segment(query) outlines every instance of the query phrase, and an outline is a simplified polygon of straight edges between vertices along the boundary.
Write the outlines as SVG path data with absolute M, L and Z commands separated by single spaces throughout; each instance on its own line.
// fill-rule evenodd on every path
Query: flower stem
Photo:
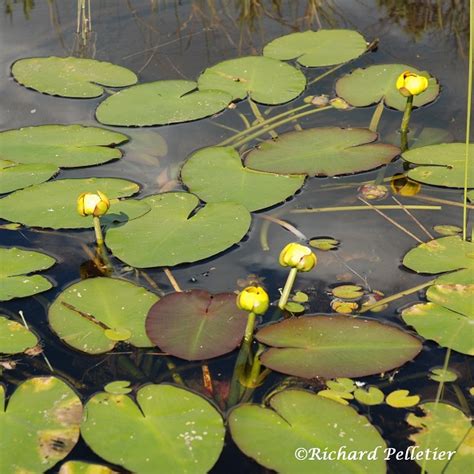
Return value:
M 295 268 L 291 268 L 291 269 L 289 273 L 283 290 L 278 304 L 278 307 L 282 310 L 284 309 L 288 301 L 289 296 L 295 281 L 298 270 Z
M 400 130 L 401 136 L 401 151 L 403 152 L 408 149 L 408 127 L 411 115 L 413 103 L 413 95 L 408 96 L 405 108 Z
M 104 245 L 104 240 L 100 222 L 100 218 L 98 216 L 94 216 L 93 219 L 95 233 L 96 239 L 97 244 L 99 247 Z

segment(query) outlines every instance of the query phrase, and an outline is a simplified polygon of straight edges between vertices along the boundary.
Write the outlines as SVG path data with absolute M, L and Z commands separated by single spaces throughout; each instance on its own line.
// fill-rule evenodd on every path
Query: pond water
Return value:
M 368 41 L 379 40 L 376 50 L 365 54 L 307 88 L 303 95 L 291 103 L 271 107 L 259 106 L 263 114 L 277 114 L 303 104 L 304 95 L 335 95 L 335 80 L 356 68 L 387 63 L 408 64 L 437 78 L 442 88 L 437 100 L 413 112 L 410 124 L 411 134 L 431 129 L 431 143 L 465 141 L 468 64 L 469 1 L 400 2 L 395 0 L 265 1 L 95 0 L 91 7 L 91 30 L 84 45 L 76 34 L 76 1 L 4 1 L 0 24 L 0 98 L 0 128 L 6 130 L 45 124 L 80 124 L 96 127 L 95 110 L 105 97 L 82 100 L 48 96 L 19 85 L 11 76 L 11 65 L 20 58 L 75 55 L 108 61 L 136 72 L 140 82 L 174 79 L 194 80 L 208 67 L 239 56 L 258 55 L 269 41 L 286 34 L 320 27 L 356 29 Z M 317 251 L 318 262 L 314 271 L 298 274 L 294 289 L 310 295 L 305 313 L 332 313 L 330 289 L 340 283 L 352 283 L 388 296 L 430 281 L 434 276 L 418 274 L 402 266 L 403 256 L 420 243 L 372 209 L 323 212 L 293 212 L 304 209 L 362 206 L 358 186 L 381 177 L 379 169 L 354 175 L 307 179 L 302 189 L 284 203 L 253 214 L 251 228 L 243 240 L 226 251 L 192 264 L 182 264 L 171 268 L 174 277 L 183 290 L 204 289 L 213 293 L 239 291 L 256 276 L 268 291 L 271 301 L 277 301 L 289 271 L 278 264 L 279 251 L 289 242 L 299 240 L 290 231 L 264 218 L 269 216 L 289 222 L 308 238 L 331 237 L 341 242 L 333 251 Z M 94 251 L 93 230 L 53 230 L 25 227 L 15 230 L 0 229 L 2 246 L 39 250 L 53 256 L 58 262 L 44 273 L 55 283 L 52 289 L 31 297 L 2 302 L 2 313 L 17 319 L 20 311 L 41 340 L 44 352 L 56 375 L 65 379 L 85 400 L 113 380 L 130 380 L 135 388 L 146 383 L 174 382 L 169 368 L 172 364 L 191 389 L 203 392 L 201 362 L 169 357 L 167 367 L 162 356 L 122 344 L 108 354 L 89 356 L 67 347 L 48 327 L 48 307 L 66 287 L 86 277 L 100 274 L 90 258 Z M 218 144 L 244 127 L 240 114 L 254 121 L 248 101 L 241 101 L 237 110 L 228 110 L 210 118 L 166 126 L 143 128 L 106 127 L 130 137 L 122 147 L 124 158 L 100 166 L 61 170 L 58 178 L 109 177 L 129 179 L 141 185 L 140 197 L 185 189 L 179 181 L 180 166 L 194 150 Z M 416 359 L 389 373 L 356 379 L 383 389 L 385 393 L 405 388 L 425 401 L 434 401 L 439 385 L 428 377 L 430 368 L 443 366 L 446 350 L 428 339 Z M 434 238 L 441 237 L 432 228 L 438 224 L 462 226 L 463 207 L 448 202 L 462 203 L 462 190 L 424 185 L 415 196 L 396 196 L 405 205 L 442 206 L 438 208 L 412 210 L 413 215 Z M 404 422 L 408 411 L 383 405 L 358 410 L 378 428 L 389 445 L 403 451 L 415 429 Z M 298 119 L 301 128 L 324 127 L 368 127 L 375 109 L 374 105 L 344 110 L 333 109 Z M 453 350 L 448 367 L 459 375 L 455 383 L 444 387 L 443 400 L 464 410 L 473 382 L 469 356 Z M 8 395 L 29 376 L 52 375 L 42 356 L 16 355 L 6 359 L 15 361 L 16 366 L 2 372 Z M 243 454 L 227 434 L 225 447 L 211 473 L 272 472 Z M 116 259 L 112 260 L 118 275 L 162 295 L 174 290 L 161 267 L 139 272 Z M 324 389 L 324 381 L 302 379 L 273 372 L 252 396 L 257 403 L 282 383 L 315 391 Z M 416 334 L 401 318 L 401 310 L 424 298 L 423 290 L 397 300 L 370 316 Z M 227 389 L 238 350 L 207 361 L 216 391 Z M 382 141 L 399 146 L 400 111 L 385 107 L 378 129 Z M 430 240 L 423 228 L 401 208 L 386 214 L 422 241 Z M 65 459 L 104 463 L 81 439 Z M 388 464 L 389 473 L 421 472 L 415 461 L 391 459 Z M 405 170 L 399 158 L 383 169 L 387 185 L 390 177 Z M 309 81 L 327 69 L 302 68 Z M 398 205 L 390 196 L 381 201 L 371 201 L 373 205 Z M 294 130 L 295 122 L 279 127 L 278 133 Z M 115 464 L 109 464 L 118 472 L 129 472 Z M 46 472 L 59 472 L 59 464 Z

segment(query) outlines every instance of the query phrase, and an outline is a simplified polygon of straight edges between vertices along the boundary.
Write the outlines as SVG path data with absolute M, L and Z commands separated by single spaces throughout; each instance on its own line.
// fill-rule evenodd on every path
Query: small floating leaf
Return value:
M 12 74 L 16 81 L 24 86 L 46 94 L 74 98 L 90 98 L 102 96 L 104 90 L 102 86 L 115 87 L 122 87 L 131 85 L 137 82 L 138 78 L 133 72 L 123 67 L 102 61 L 72 57 L 37 57 L 17 60 L 12 67 Z
M 292 298 L 292 301 L 299 303 L 304 303 L 308 302 L 309 298 L 309 297 L 306 293 L 299 291 L 298 290 Z
M 268 407 L 255 404 L 241 404 L 231 411 L 228 418 L 231 435 L 236 444 L 245 454 L 270 470 L 282 473 L 295 473 L 302 474 L 309 473 L 327 474 L 337 472 L 348 472 L 349 462 L 353 472 L 369 472 L 373 474 L 383 474 L 387 471 L 382 454 L 372 461 L 365 457 L 349 461 L 338 458 L 331 460 L 311 459 L 311 448 L 322 451 L 330 447 L 331 451 L 341 449 L 348 452 L 368 452 L 380 447 L 382 453 L 386 445 L 376 428 L 365 417 L 360 415 L 352 408 L 302 390 L 287 389 L 278 393 L 270 398 Z M 315 461 L 318 465 L 315 471 Z
M 79 427 L 82 415 L 82 405 L 80 399 L 68 385 L 58 378 L 54 377 L 36 377 L 28 380 L 17 387 L 16 391 L 12 394 L 6 407 L 0 404 L 0 432 L 2 436 L 0 442 L 0 447 L 2 454 L 0 458 L 0 472 L 5 473 L 29 472 L 33 473 L 46 472 L 67 455 L 73 449 L 79 438 Z M 3 400 L 4 388 L 0 384 L 0 399 Z
M 54 332 L 68 345 L 76 349 L 89 354 L 100 354 L 113 349 L 117 341 L 124 341 L 136 347 L 149 347 L 153 345 L 145 333 L 145 320 L 150 307 L 158 300 L 157 296 L 143 288 L 125 280 L 99 277 L 84 280 L 74 284 L 65 289 L 50 306 L 48 314 L 49 323 Z
M 344 76 L 336 82 L 336 93 L 350 104 L 357 107 L 363 107 L 368 106 L 383 100 L 386 105 L 401 111 L 405 110 L 406 99 L 397 89 L 395 84 L 397 79 L 403 72 L 408 70 L 417 74 L 422 74 L 419 70 L 403 64 L 384 64 L 370 66 L 366 68 L 359 68 Z M 439 95 L 439 85 L 436 79 L 429 76 L 429 85 L 427 90 L 420 94 L 414 97 L 413 103 L 415 107 L 420 107 L 433 101 Z
M 363 296 L 364 292 L 363 288 L 358 285 L 341 285 L 331 289 L 332 294 L 337 298 L 348 299 L 357 299 Z
M 376 405 L 383 403 L 385 397 L 383 392 L 379 389 L 375 387 L 368 387 L 367 389 L 357 388 L 354 392 L 354 396 L 357 401 L 361 403 L 369 406 Z
M 310 246 L 323 251 L 327 251 L 335 249 L 340 245 L 340 241 L 330 238 L 314 238 L 309 241 Z
M 199 76 L 198 83 L 200 91 L 211 90 L 224 91 L 231 95 L 233 100 L 244 99 L 249 95 L 251 99 L 262 104 L 275 105 L 286 103 L 298 97 L 304 90 L 306 86 L 306 79 L 303 73 L 297 69 L 287 64 L 271 58 L 258 56 L 246 56 L 221 62 L 207 69 Z
M 305 307 L 303 305 L 296 302 L 287 302 L 284 309 L 292 313 L 296 314 L 301 313 L 305 311 Z
M 304 184 L 305 175 L 283 175 L 256 171 L 244 167 L 238 152 L 231 147 L 208 147 L 200 150 L 191 155 L 185 163 L 181 171 L 181 179 L 190 192 L 194 193 L 206 202 L 217 202 L 230 201 L 244 205 L 250 211 L 260 210 L 277 204 L 292 196 Z
M 37 336 L 18 322 L 10 320 L 4 315 L 0 315 L 0 353 L 5 354 L 14 354 L 24 352 L 28 349 L 34 347 L 38 342 Z
M 330 302 L 331 309 L 337 313 L 344 314 L 350 314 L 358 309 L 359 307 L 358 303 L 353 301 L 344 301 L 339 299 L 335 299 Z
M 132 389 L 130 387 L 130 381 L 118 380 L 120 381 L 117 381 L 111 382 L 104 386 L 104 391 L 110 394 L 118 395 L 131 393 Z
M 277 38 L 266 45 L 263 51 L 264 56 L 282 60 L 287 60 L 296 59 L 299 64 L 306 67 L 317 67 L 334 65 L 347 62 L 358 57 L 365 52 L 367 48 L 367 44 L 362 35 L 355 31 L 340 29 L 329 30 L 309 31 L 293 33 Z
M 462 233 L 462 228 L 458 226 L 452 225 L 435 225 L 433 228 L 435 231 L 437 233 L 444 236 L 450 236 L 457 235 Z
M 225 250 L 242 239 L 249 229 L 251 218 L 249 212 L 244 206 L 233 203 L 214 203 L 208 204 L 193 215 L 189 217 L 199 202 L 198 197 L 188 193 L 179 192 L 154 195 L 141 200 L 151 207 L 151 211 L 140 218 L 115 228 L 109 229 L 106 235 L 106 242 L 113 254 L 129 265 L 139 268 L 146 268 L 162 266 L 171 266 L 187 262 L 193 262 L 210 257 Z
M 394 391 L 387 395 L 386 399 L 386 403 L 390 406 L 397 408 L 404 408 L 411 407 L 417 405 L 420 401 L 420 397 L 417 395 L 409 395 L 409 390 L 398 390 Z
M 18 164 L 11 162 L 2 162 L 0 165 L 0 194 L 9 193 L 13 191 L 46 181 L 58 173 L 59 169 L 54 165 L 45 163 L 46 164 Z
M 402 154 L 402 158 L 406 161 L 419 166 L 408 171 L 408 177 L 419 182 L 431 185 L 461 188 L 464 186 L 464 180 L 466 153 L 466 145 L 463 143 L 447 143 L 421 147 L 406 151 Z M 474 187 L 474 160 L 470 159 L 468 162 L 468 180 L 467 184 L 469 188 Z M 470 156 L 474 156 L 474 143 L 469 146 Z
M 262 363 L 273 370 L 305 378 L 324 377 L 328 378 L 339 377 L 356 377 L 385 372 L 401 365 L 415 357 L 421 349 L 422 345 L 418 339 L 394 327 L 371 320 L 341 316 L 312 315 L 311 316 L 289 319 L 278 323 L 269 325 L 259 330 L 256 336 L 258 341 L 271 347 L 261 357 Z
M 6 301 L 15 298 L 30 296 L 42 292 L 46 291 L 52 287 L 52 283 L 45 277 L 38 275 L 27 276 L 30 273 L 47 269 L 51 267 L 57 261 L 52 257 L 40 252 L 24 250 L 15 247 L 11 248 L 0 248 L 0 301 Z
M 164 473 L 187 472 L 199 474 L 208 472 L 216 462 L 223 448 L 225 431 L 222 417 L 214 407 L 202 397 L 182 388 L 169 385 L 155 385 L 151 384 L 140 388 L 136 396 L 137 404 L 128 395 L 116 395 L 105 393 L 95 394 L 86 405 L 86 416 L 81 428 L 82 437 L 94 452 L 108 461 L 121 466 L 130 471 L 140 473 Z
M 278 139 L 266 141 L 255 148 L 246 156 L 245 165 L 251 169 L 276 173 L 299 174 L 307 174 L 311 176 L 335 176 L 356 173 L 369 170 L 388 163 L 399 154 L 399 148 L 381 143 L 373 143 L 377 138 L 377 134 L 367 129 L 356 128 L 346 129 L 335 127 L 322 127 L 281 134 Z
M 224 92 L 217 90 L 198 91 L 196 83 L 192 81 L 176 80 L 168 80 L 142 84 L 120 91 L 104 100 L 99 106 L 96 111 L 97 120 L 103 124 L 121 126 L 144 126 L 163 125 L 184 122 L 204 118 L 224 110 L 232 100 L 231 96 Z
M 62 465 L 60 469 L 58 474 L 119 474 L 118 472 L 106 466 L 97 464 L 93 464 L 80 461 L 68 461 Z
M 350 403 L 346 400 L 350 400 L 354 398 L 354 397 L 351 393 L 347 392 L 341 392 L 334 390 L 322 390 L 316 393 L 318 394 L 316 395 L 326 398 L 330 399 L 334 401 L 343 405 L 347 405 Z
M 431 370 L 431 374 L 429 376 L 430 379 L 439 382 L 453 382 L 457 380 L 458 376 L 456 373 L 448 369 L 438 368 L 433 368 L 429 370 Z
M 347 392 L 353 392 L 356 388 L 355 384 L 353 380 L 349 378 L 339 377 L 334 380 L 330 380 L 326 382 L 327 387 L 332 390 L 334 391 Z
M 149 339 L 163 351 L 177 357 L 188 360 L 202 360 L 212 358 L 232 351 L 239 345 L 243 337 L 247 320 L 247 313 L 237 308 L 235 301 L 236 297 L 234 293 L 211 294 L 202 290 L 187 291 L 169 294 L 153 305 L 148 314 L 146 322 L 146 329 Z

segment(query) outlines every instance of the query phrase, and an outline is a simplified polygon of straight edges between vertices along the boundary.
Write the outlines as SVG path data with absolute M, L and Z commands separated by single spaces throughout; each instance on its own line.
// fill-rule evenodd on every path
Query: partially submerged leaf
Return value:
M 80 461 L 69 461 L 63 464 L 62 464 L 58 474 L 118 474 L 118 472 L 106 466 L 97 464 L 93 464 Z
M 356 377 L 385 372 L 401 365 L 414 358 L 420 351 L 422 346 L 419 340 L 397 328 L 371 320 L 341 316 L 312 315 L 305 317 L 294 318 L 266 326 L 258 331 L 256 337 L 258 341 L 271 347 L 261 357 L 262 363 L 273 370 L 306 378 L 323 377 L 327 378 L 340 377 Z
M 192 194 L 180 192 L 153 195 L 141 200 L 151 207 L 151 211 L 140 218 L 109 230 L 106 235 L 106 243 L 114 255 L 129 265 L 139 268 L 145 268 L 176 265 L 182 263 L 193 262 L 210 257 L 225 250 L 241 240 L 249 229 L 251 218 L 249 212 L 244 206 L 233 203 L 209 203 L 189 218 L 199 202 L 198 198 Z
M 455 372 L 448 369 L 440 368 L 433 368 L 429 370 L 431 370 L 431 374 L 429 376 L 430 379 L 439 382 L 453 382 L 457 380 L 458 376 Z
M 38 184 L 48 180 L 56 174 L 57 174 L 59 170 L 55 165 L 49 164 L 18 164 L 10 162 L 6 165 L 3 161 L 0 165 L 0 194 L 9 193 L 13 191 L 27 187 L 31 185 Z
M 433 228 L 435 231 L 437 233 L 444 236 L 450 236 L 457 235 L 462 233 L 462 228 L 458 226 L 454 225 L 448 225 L 444 224 L 446 225 L 435 225 Z
M 102 96 L 104 90 L 102 86 L 113 87 L 122 87 L 131 85 L 137 82 L 138 78 L 133 72 L 123 67 L 102 61 L 72 57 L 56 57 L 52 56 L 21 59 L 15 62 L 12 67 L 12 74 L 16 81 L 24 86 L 46 94 L 74 98 L 90 98 Z
M 279 203 L 290 197 L 300 189 L 305 179 L 305 175 L 285 175 L 261 172 L 249 169 L 243 166 L 239 153 L 231 147 L 206 147 L 192 154 L 181 168 L 181 179 L 190 192 L 194 193 L 206 202 L 222 202 L 229 201 L 243 204 L 250 212 L 266 208 Z
M 188 360 L 202 360 L 212 358 L 232 351 L 239 345 L 243 337 L 247 320 L 247 312 L 238 309 L 235 302 L 236 298 L 234 293 L 211 294 L 202 290 L 192 290 L 187 292 L 179 292 L 166 295 L 151 307 L 146 322 L 146 332 L 151 341 L 163 351 L 177 357 Z
M 97 393 L 86 403 L 86 416 L 81 428 L 82 437 L 93 451 L 104 459 L 133 472 L 142 473 L 162 473 L 186 472 L 199 474 L 208 472 L 216 462 L 223 448 L 225 431 L 222 416 L 208 401 L 188 390 L 169 385 L 155 385 L 151 384 L 143 387 L 137 392 L 136 403 L 127 395 L 116 395 L 105 393 Z
M 30 348 L 34 347 L 38 342 L 37 336 L 23 325 L 15 321 L 8 319 L 5 315 L 0 315 L 0 354 L 14 354 L 23 352 Z
M 355 128 L 322 127 L 282 134 L 276 139 L 263 142 L 246 156 L 245 164 L 248 168 L 275 173 L 304 174 L 311 176 L 334 176 L 357 173 L 375 168 L 388 163 L 398 155 L 399 150 L 396 146 L 379 143 L 374 143 L 379 135 L 367 129 Z

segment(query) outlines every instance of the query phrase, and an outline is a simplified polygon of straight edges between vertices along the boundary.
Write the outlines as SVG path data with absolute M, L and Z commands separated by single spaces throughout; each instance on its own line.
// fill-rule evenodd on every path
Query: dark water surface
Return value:
M 286 33 L 318 27 L 318 21 L 326 28 L 344 27 L 359 30 L 368 41 L 379 38 L 379 49 L 356 60 L 308 89 L 305 94 L 333 94 L 335 79 L 353 68 L 385 63 L 406 63 L 437 77 L 443 89 L 437 101 L 413 113 L 411 128 L 434 127 L 449 133 L 452 141 L 464 141 L 467 76 L 467 1 L 422 1 L 408 2 L 365 0 L 260 2 L 264 5 L 246 14 L 239 1 L 94 0 L 92 7 L 92 38 L 82 51 L 76 37 L 76 2 L 72 0 L 24 2 L 3 0 L 0 21 L 0 126 L 2 130 L 40 124 L 74 124 L 97 125 L 93 111 L 103 99 L 75 100 L 43 95 L 18 85 L 10 75 L 10 65 L 20 57 L 83 54 L 128 67 L 138 73 L 140 82 L 165 79 L 195 79 L 208 66 L 240 55 L 259 54 L 268 41 Z M 358 205 L 356 186 L 326 190 L 329 186 L 374 180 L 378 170 L 354 176 L 308 180 L 303 189 L 289 202 L 265 212 L 289 221 L 307 236 L 331 236 L 343 242 L 336 252 L 320 252 L 316 271 L 298 276 L 296 288 L 314 295 L 311 310 L 329 312 L 328 286 L 341 281 L 349 281 L 391 294 L 429 280 L 401 268 L 401 257 L 417 243 L 372 211 L 307 214 L 290 214 L 296 208 Z M 65 287 L 80 279 L 89 259 L 81 244 L 92 246 L 93 231 L 53 232 L 23 229 L 19 231 L 1 230 L 1 245 L 45 250 L 59 261 L 47 274 L 57 282 L 54 288 L 35 297 L 4 303 L 1 309 L 9 315 L 21 311 L 43 340 L 45 352 L 55 369 L 65 374 L 85 398 L 110 381 L 123 378 L 139 382 L 122 368 L 128 361 L 143 369 L 144 357 L 137 349 L 131 354 L 87 357 L 65 347 L 49 329 L 46 316 L 48 306 Z M 61 171 L 60 177 L 125 177 L 143 185 L 141 196 L 181 188 L 176 180 L 180 166 L 191 151 L 220 142 L 231 134 L 216 124 L 242 129 L 242 123 L 237 114 L 227 109 L 221 116 L 191 123 L 143 129 L 115 129 L 130 136 L 123 159 L 97 167 Z M 247 239 L 226 253 L 197 264 L 174 267 L 173 274 L 184 289 L 205 288 L 214 292 L 238 290 L 237 280 L 258 274 L 275 300 L 288 272 L 277 264 L 280 249 L 295 237 L 279 226 L 271 223 L 268 235 L 269 251 L 261 250 L 262 219 L 256 215 Z M 435 395 L 438 383 L 428 380 L 428 369 L 442 364 L 445 351 L 428 341 L 416 361 L 401 367 L 389 389 L 407 388 L 430 401 Z M 369 413 L 374 424 L 383 428 L 384 438 L 400 450 L 407 446 L 408 427 L 403 421 L 406 411 L 379 406 Z M 302 127 L 333 125 L 348 127 L 367 127 L 375 107 L 354 110 L 325 112 L 300 120 Z M 230 440 L 214 469 L 214 473 L 267 472 L 238 451 Z M 41 359 L 18 358 L 17 368 L 4 374 L 9 390 L 29 376 L 49 373 Z M 437 224 L 461 225 L 462 208 L 444 205 L 441 211 L 413 211 L 428 229 Z M 385 109 L 379 130 L 384 141 L 397 140 L 401 112 Z M 216 380 L 229 380 L 235 353 L 208 363 Z M 472 386 L 472 375 L 465 357 L 458 354 L 451 357 L 451 367 L 459 370 L 461 388 Z M 396 308 L 418 300 L 416 293 L 392 305 L 376 317 L 405 327 Z M 421 195 L 461 202 L 461 191 L 424 186 Z M 201 372 L 198 364 L 188 366 L 178 359 L 174 360 L 187 380 L 199 390 Z M 424 240 L 425 236 L 407 215 L 396 210 L 389 215 Z M 163 292 L 173 291 L 161 269 L 147 272 Z M 97 459 L 82 441 L 66 459 Z M 390 465 L 391 472 L 408 473 L 420 471 L 414 463 L 400 462 Z M 156 362 L 151 381 L 171 381 L 166 368 Z M 284 377 L 275 374 L 256 394 L 257 401 Z M 403 168 L 399 160 L 388 167 L 387 178 Z M 369 383 L 390 383 L 378 376 L 363 379 Z M 433 204 L 410 198 L 400 198 L 406 204 Z M 124 277 L 134 281 L 139 277 L 132 271 L 124 269 Z M 445 399 L 458 404 L 455 394 L 447 389 Z M 239 111 L 251 116 L 246 103 L 238 105 Z M 308 78 L 316 77 L 320 72 L 316 69 L 305 71 Z M 273 113 L 285 110 L 289 105 L 272 108 Z M 316 5 L 317 15 L 311 15 L 310 5 Z M 381 204 L 395 204 L 389 199 Z M 142 278 L 138 282 L 149 287 Z

